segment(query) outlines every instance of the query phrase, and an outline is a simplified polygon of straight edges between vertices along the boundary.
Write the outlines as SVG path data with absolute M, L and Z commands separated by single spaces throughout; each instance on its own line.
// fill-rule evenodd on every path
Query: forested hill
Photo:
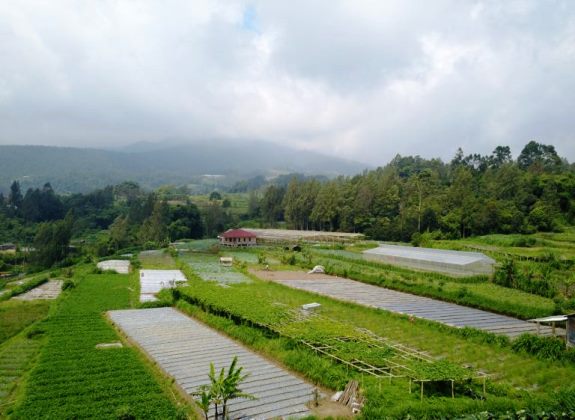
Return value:
M 513 159 L 509 147 L 498 146 L 491 155 L 465 154 L 460 149 L 449 163 L 445 163 L 438 159 L 428 160 L 418 157 L 397 157 L 384 167 L 352 177 L 342 177 L 321 183 L 314 179 L 300 180 L 293 178 L 287 187 L 272 185 L 267 188 L 258 202 L 256 196 L 250 198 L 251 217 L 259 214 L 268 226 L 284 220 L 289 227 L 300 229 L 317 229 L 362 232 L 373 238 L 400 241 L 409 241 L 424 233 L 456 238 L 493 233 L 531 233 L 535 231 L 561 230 L 565 226 L 575 224 L 575 168 L 557 155 L 553 146 L 530 142 L 523 149 L 517 158 Z
M 260 175 L 296 172 L 311 174 L 348 175 L 361 172 L 368 165 L 311 152 L 296 151 L 290 148 L 262 142 L 224 143 L 215 141 L 211 143 L 163 146 L 137 145 L 121 151 L 38 146 L 0 146 L 0 192 L 6 193 L 13 180 L 18 180 L 23 188 L 38 187 L 49 181 L 57 192 L 83 192 L 129 180 L 135 181 L 146 187 L 153 188 L 167 184 L 185 184 L 204 174 L 225 175 L 234 182 L 240 179 Z

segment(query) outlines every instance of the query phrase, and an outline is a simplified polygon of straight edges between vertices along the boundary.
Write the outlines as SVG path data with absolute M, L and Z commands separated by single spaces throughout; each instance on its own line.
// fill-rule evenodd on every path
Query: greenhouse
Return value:
M 153 296 L 162 289 L 175 287 L 178 283 L 187 281 L 185 275 L 179 270 L 160 270 L 144 269 L 140 271 L 140 301 L 142 302 L 158 300 Z
M 381 244 L 376 248 L 362 252 L 365 258 L 373 261 L 390 264 L 412 269 L 437 272 L 458 276 L 477 275 L 483 274 L 488 275 L 493 273 L 495 261 L 482 253 L 447 250 L 404 246 Z
M 109 260 L 105 261 L 102 261 L 97 264 L 97 268 L 103 271 L 111 271 L 115 272 L 119 274 L 129 274 L 130 270 L 130 261 L 126 260 Z

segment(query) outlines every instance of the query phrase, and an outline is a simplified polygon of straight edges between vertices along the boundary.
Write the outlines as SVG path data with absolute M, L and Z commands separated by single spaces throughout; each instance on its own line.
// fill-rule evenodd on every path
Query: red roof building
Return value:
M 231 229 L 218 236 L 220 245 L 224 246 L 239 247 L 255 246 L 257 243 L 256 236 L 254 233 L 241 229 Z

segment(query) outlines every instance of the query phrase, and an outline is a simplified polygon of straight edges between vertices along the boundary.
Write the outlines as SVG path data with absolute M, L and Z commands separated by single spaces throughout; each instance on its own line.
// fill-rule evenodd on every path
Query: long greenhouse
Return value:
M 438 272 L 452 275 L 461 276 L 483 274 L 489 275 L 493 273 L 495 262 L 493 259 L 481 253 L 425 248 L 380 244 L 377 248 L 371 249 L 363 252 L 364 258 L 379 262 L 418 270 Z

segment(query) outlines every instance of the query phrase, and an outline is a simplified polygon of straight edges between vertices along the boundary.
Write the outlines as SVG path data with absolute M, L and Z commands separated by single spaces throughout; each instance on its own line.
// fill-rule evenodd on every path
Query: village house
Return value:
M 220 245 L 224 246 L 233 247 L 242 247 L 255 246 L 257 243 L 255 234 L 251 232 L 241 229 L 231 229 L 218 236 Z

